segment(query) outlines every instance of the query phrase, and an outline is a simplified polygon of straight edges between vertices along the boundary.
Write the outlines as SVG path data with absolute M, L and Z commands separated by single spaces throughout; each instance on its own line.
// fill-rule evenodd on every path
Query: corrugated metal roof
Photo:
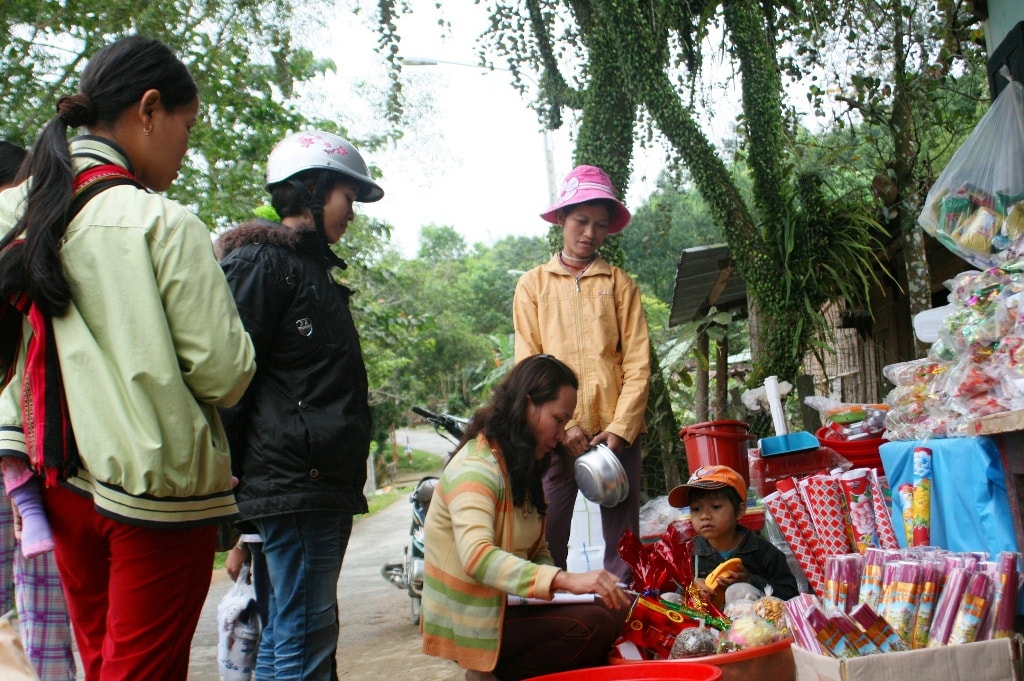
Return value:
M 683 250 L 678 260 L 673 298 L 669 322 L 669 327 L 703 318 L 712 305 L 720 310 L 738 310 L 741 316 L 745 316 L 747 302 L 746 287 L 733 262 L 727 244 L 691 248 Z

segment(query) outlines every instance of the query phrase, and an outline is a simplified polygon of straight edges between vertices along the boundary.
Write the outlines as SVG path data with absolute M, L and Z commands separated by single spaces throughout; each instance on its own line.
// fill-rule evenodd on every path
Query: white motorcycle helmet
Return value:
M 311 130 L 291 134 L 280 141 L 272 150 L 268 158 L 266 169 L 266 185 L 269 186 L 286 180 L 303 171 L 320 169 L 333 171 L 352 179 L 359 185 L 359 191 L 356 200 L 362 202 L 376 202 L 384 196 L 384 190 L 369 177 L 368 167 L 357 149 L 346 140 L 334 134 L 316 130 Z

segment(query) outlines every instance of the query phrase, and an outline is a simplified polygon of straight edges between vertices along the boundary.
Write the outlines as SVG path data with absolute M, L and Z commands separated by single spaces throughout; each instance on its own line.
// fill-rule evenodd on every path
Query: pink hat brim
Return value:
M 539 216 L 550 224 L 558 224 L 558 212 L 574 205 L 594 200 L 611 200 L 614 205 L 614 211 L 609 223 L 608 234 L 615 234 L 620 232 L 627 226 L 631 219 L 631 212 L 615 196 L 603 191 L 595 189 L 585 189 L 578 192 L 568 200 L 557 202 Z

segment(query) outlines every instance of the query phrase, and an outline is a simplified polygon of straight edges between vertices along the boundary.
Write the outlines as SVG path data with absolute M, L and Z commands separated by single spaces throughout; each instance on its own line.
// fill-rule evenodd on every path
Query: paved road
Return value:
M 346 681 L 368 681 L 378 679 L 393 681 L 460 681 L 465 675 L 453 663 L 421 654 L 418 628 L 412 624 L 408 596 L 381 578 L 379 570 L 385 563 L 400 560 L 408 534 L 411 512 L 407 498 L 403 498 L 382 511 L 356 521 L 343 567 L 338 589 L 341 627 L 338 648 L 338 665 L 341 678 Z M 219 681 L 216 663 L 217 630 L 216 619 L 217 604 L 230 587 L 230 581 L 221 569 L 213 575 L 211 587 L 192 646 L 189 681 Z M 412 447 L 444 456 L 452 447 L 430 429 L 412 429 L 408 434 Z M 405 431 L 399 431 L 397 439 L 400 449 L 405 447 Z

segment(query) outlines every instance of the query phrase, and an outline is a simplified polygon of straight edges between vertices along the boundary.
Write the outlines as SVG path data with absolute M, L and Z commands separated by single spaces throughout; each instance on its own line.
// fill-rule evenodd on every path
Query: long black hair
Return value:
M 68 128 L 100 125 L 111 127 L 126 109 L 138 103 L 146 91 L 154 89 L 160 92 L 162 105 L 169 111 L 190 103 L 197 97 L 198 89 L 188 69 L 167 46 L 153 39 L 134 35 L 119 40 L 99 50 L 89 61 L 82 74 L 77 95 L 60 97 L 56 114 L 39 133 L 25 172 L 33 178 L 25 211 L 15 226 L 0 242 L 0 279 L 3 295 L 23 289 L 47 316 L 59 316 L 65 311 L 70 300 L 70 288 L 60 260 L 60 245 L 67 227 L 67 214 L 71 202 L 73 177 L 67 135 Z M 23 234 L 24 248 L 13 250 L 6 247 Z
M 15 183 L 19 178 L 19 171 L 28 152 L 23 147 L 8 141 L 0 141 L 0 187 L 4 187 Z
M 550 464 L 550 453 L 538 461 L 535 455 L 537 443 L 527 418 L 529 406 L 539 407 L 558 398 L 560 390 L 566 386 L 578 390 L 578 380 L 572 369 L 551 355 L 534 355 L 519 362 L 494 390 L 490 404 L 476 412 L 467 428 L 464 441 L 471 440 L 481 433 L 488 439 L 498 444 L 510 477 L 514 506 L 523 506 L 527 500 L 542 514 L 547 511 L 541 480 Z

